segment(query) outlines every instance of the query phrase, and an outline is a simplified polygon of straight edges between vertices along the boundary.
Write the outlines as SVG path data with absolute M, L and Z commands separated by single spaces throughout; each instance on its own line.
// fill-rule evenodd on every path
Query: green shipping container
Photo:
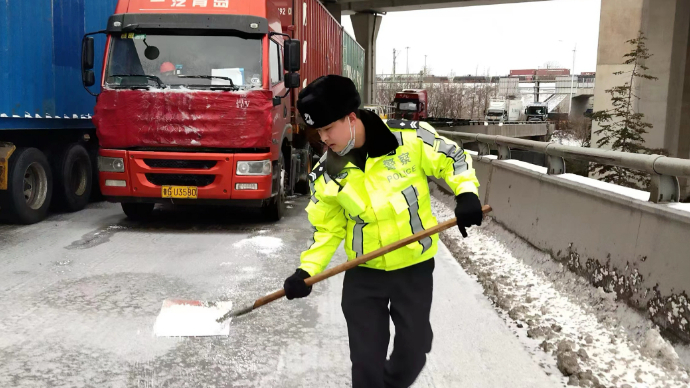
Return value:
M 342 72 L 343 76 L 347 77 L 353 80 L 358 90 L 361 94 L 363 90 L 363 82 L 365 59 L 365 52 L 361 45 L 358 44 L 356 40 L 343 30 L 342 38 L 343 40 L 343 58 L 342 62 L 343 66 Z

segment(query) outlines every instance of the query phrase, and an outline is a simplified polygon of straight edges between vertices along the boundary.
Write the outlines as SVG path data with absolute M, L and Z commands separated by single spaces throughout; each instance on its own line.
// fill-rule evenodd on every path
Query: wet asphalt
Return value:
M 280 300 L 233 321 L 229 337 L 161 338 L 153 336 L 153 325 L 164 299 L 230 300 L 238 306 L 281 288 L 284 278 L 294 272 L 311 230 L 304 211 L 309 197 L 290 198 L 286 216 L 278 223 L 262 222 L 259 213 L 251 209 L 186 207 L 157 209 L 152 220 L 146 223 L 127 221 L 118 204 L 94 203 L 79 213 L 52 215 L 48 220 L 31 226 L 0 225 L 0 387 L 350 387 L 350 366 L 346 325 L 340 309 L 342 274 L 316 286 L 311 296 L 299 301 Z M 463 271 L 443 245 L 437 257 L 434 302 L 431 313 L 436 340 L 426 368 L 413 387 L 553 387 L 561 385 L 545 375 L 483 296 L 480 286 Z M 338 264 L 346 259 L 341 248 L 331 261 Z

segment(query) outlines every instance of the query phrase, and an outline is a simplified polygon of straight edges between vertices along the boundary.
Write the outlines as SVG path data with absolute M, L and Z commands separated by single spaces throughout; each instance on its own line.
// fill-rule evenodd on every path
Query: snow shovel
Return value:
M 285 296 L 285 289 L 280 289 L 255 301 L 251 304 L 235 310 L 231 310 L 232 302 L 220 302 L 214 303 L 189 300 L 167 299 L 163 302 L 163 306 L 154 326 L 154 331 L 157 336 L 204 336 L 229 335 L 229 325 L 231 318 L 238 317 Z M 457 218 L 452 218 L 428 229 L 366 254 L 355 260 L 349 261 L 326 270 L 312 277 L 305 279 L 305 283 L 310 286 L 343 272 L 363 264 L 368 261 L 407 245 L 413 243 L 457 225 Z M 488 204 L 482 207 L 483 214 L 488 214 L 492 209 Z

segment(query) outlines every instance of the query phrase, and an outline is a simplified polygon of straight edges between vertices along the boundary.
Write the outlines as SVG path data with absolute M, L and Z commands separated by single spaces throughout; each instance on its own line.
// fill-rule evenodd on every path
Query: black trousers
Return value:
M 430 352 L 433 335 L 429 319 L 433 290 L 433 272 L 435 263 L 433 258 L 424 262 L 402 269 L 388 272 L 380 270 L 359 267 L 346 271 L 342 296 L 342 308 L 347 322 L 352 366 L 352 388 L 406 388 L 413 384 L 426 363 L 426 353 Z M 390 358 L 386 360 L 390 336 L 389 327 L 389 316 L 395 325 L 394 347 Z

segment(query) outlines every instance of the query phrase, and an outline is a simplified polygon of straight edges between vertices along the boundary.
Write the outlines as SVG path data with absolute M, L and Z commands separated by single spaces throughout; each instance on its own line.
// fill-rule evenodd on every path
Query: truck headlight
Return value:
M 98 156 L 98 167 L 99 171 L 104 172 L 125 172 L 124 158 L 118 158 L 108 157 Z
M 270 160 L 263 160 L 259 161 L 238 161 L 237 166 L 236 175 L 252 175 L 256 176 L 263 175 L 270 175 L 272 172 L 272 165 Z

